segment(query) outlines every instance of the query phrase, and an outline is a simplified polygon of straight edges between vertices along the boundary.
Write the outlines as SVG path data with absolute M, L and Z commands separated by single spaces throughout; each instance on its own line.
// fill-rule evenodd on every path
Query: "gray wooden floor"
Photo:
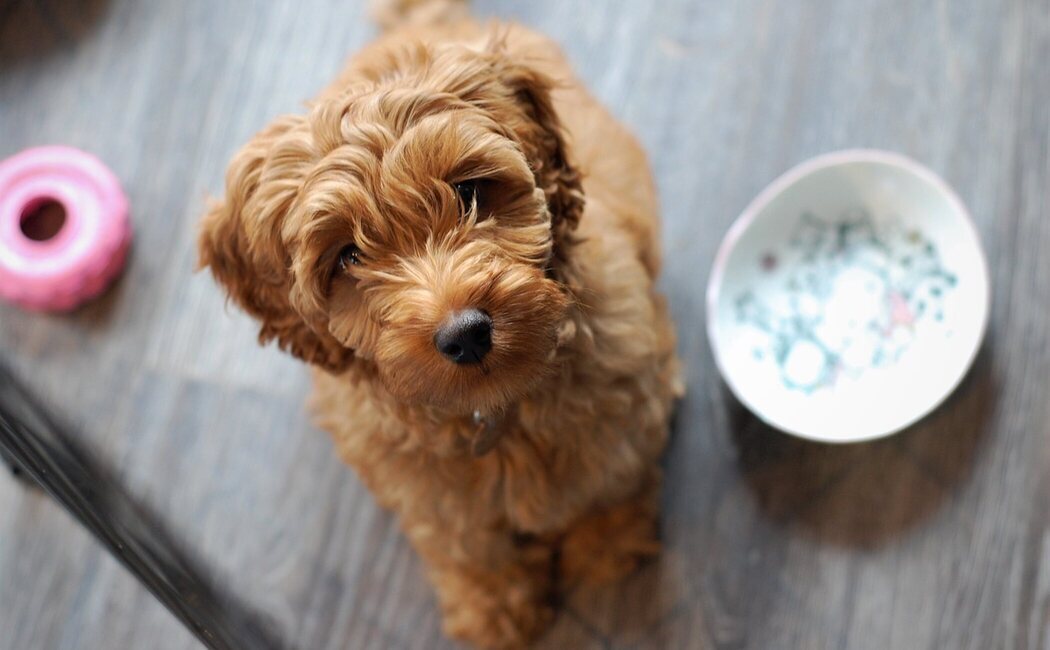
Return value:
M 1050 0 L 897 0 L 592 2 L 477 0 L 477 13 L 520 19 L 561 41 L 594 91 L 640 134 L 654 161 L 664 206 L 668 265 L 664 281 L 680 330 L 690 385 L 668 458 L 664 557 L 618 589 L 572 595 L 543 646 L 565 648 L 1050 648 L 1050 228 Z M 0 157 L 37 143 L 68 143 L 98 153 L 122 177 L 133 204 L 136 241 L 128 274 L 103 300 L 68 317 L 45 317 L 0 306 L 0 349 L 24 380 L 74 424 L 80 435 L 225 583 L 273 620 L 288 640 L 303 649 L 443 647 L 434 602 L 409 547 L 303 414 L 306 372 L 273 349 L 257 349 L 252 324 L 224 305 L 211 279 L 193 274 L 193 227 L 207 193 L 219 191 L 225 163 L 236 147 L 274 115 L 298 108 L 372 32 L 361 5 L 347 0 L 278 0 L 268 3 L 197 0 L 0 0 Z M 703 286 L 718 240 L 739 211 L 765 184 L 792 164 L 820 152 L 856 145 L 899 150 L 928 164 L 954 185 L 974 213 L 992 265 L 994 302 L 988 343 L 963 388 L 933 416 L 893 440 L 829 448 L 786 438 L 762 425 L 725 395 L 704 335 Z M 0 475 L 0 649 L 193 648 L 195 640 L 51 501 Z

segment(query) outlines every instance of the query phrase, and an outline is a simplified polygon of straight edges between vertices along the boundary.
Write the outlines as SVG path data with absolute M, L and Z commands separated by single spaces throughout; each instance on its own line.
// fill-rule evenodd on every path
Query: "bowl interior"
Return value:
M 718 365 L 731 389 L 758 416 L 778 428 L 808 438 L 837 443 L 868 439 L 899 431 L 932 410 L 952 391 L 968 370 L 983 338 L 988 312 L 988 274 L 978 237 L 961 202 L 935 175 L 905 158 L 874 152 L 830 155 L 789 172 L 755 200 L 724 242 L 709 287 L 709 332 Z

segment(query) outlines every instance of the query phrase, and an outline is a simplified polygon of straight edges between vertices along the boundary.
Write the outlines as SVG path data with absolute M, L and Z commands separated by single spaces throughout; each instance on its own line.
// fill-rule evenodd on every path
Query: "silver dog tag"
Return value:
M 475 427 L 475 431 L 471 446 L 471 452 L 474 457 L 480 457 L 485 455 L 495 447 L 501 436 L 502 430 L 497 424 L 494 418 L 488 417 L 484 417 L 481 412 L 476 410 L 473 414 L 473 420 Z

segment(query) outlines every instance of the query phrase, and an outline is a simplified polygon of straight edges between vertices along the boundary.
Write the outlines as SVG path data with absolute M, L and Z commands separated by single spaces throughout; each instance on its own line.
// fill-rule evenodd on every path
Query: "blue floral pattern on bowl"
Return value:
M 896 363 L 908 351 L 917 326 L 937 326 L 945 337 L 953 334 L 945 324 L 944 296 L 957 285 L 957 275 L 946 268 L 934 243 L 921 230 L 902 228 L 896 219 L 874 220 L 866 210 L 856 209 L 833 219 L 822 219 L 811 213 L 802 214 L 794 232 L 781 250 L 769 250 L 758 259 L 763 287 L 775 287 L 777 291 L 762 291 L 757 287 L 740 292 L 735 301 L 738 322 L 756 332 L 755 359 L 775 363 L 784 387 L 808 393 L 834 386 L 844 376 L 856 378 L 869 369 L 884 367 Z

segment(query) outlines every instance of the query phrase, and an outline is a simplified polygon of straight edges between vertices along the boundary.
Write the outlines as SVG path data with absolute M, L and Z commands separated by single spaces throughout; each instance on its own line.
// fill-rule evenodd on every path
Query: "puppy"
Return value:
M 486 648 L 524 646 L 549 624 L 552 596 L 578 584 L 612 582 L 658 551 L 656 532 L 660 468 L 673 398 L 682 393 L 672 327 L 664 301 L 653 286 L 660 264 L 656 193 L 644 153 L 634 138 L 582 86 L 553 42 L 518 25 L 478 24 L 456 2 L 395 2 L 386 33 L 351 60 L 339 78 L 313 101 L 308 114 L 280 116 L 242 148 L 228 167 L 225 199 L 212 205 L 201 223 L 200 259 L 237 304 L 261 321 L 260 342 L 272 341 L 316 367 L 314 409 L 338 449 L 383 506 L 396 512 L 438 595 L 446 634 Z

